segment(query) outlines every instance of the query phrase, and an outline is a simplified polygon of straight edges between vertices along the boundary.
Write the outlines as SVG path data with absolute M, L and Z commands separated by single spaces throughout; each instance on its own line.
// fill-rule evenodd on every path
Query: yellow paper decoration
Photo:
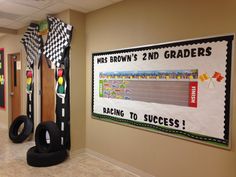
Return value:
M 205 73 L 204 72 L 203 76 L 205 80 L 208 80 L 209 78 L 209 76 Z
M 59 85 L 62 85 L 63 83 L 63 77 L 59 77 L 58 80 Z
M 199 78 L 200 81 L 202 82 L 206 81 L 205 80 L 203 75 L 200 75 Z
M 27 78 L 27 83 L 29 86 L 32 82 L 32 78 Z

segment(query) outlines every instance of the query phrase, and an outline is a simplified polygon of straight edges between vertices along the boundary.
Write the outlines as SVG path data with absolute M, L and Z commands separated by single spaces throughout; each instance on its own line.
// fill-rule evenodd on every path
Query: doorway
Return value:
M 9 54 L 8 57 L 9 61 L 10 79 L 10 83 L 11 87 L 10 87 L 11 105 L 11 109 L 12 115 L 11 113 L 12 121 L 14 121 L 20 114 L 21 116 L 21 62 L 20 53 L 17 53 L 13 54 Z
M 44 55 L 42 56 L 41 79 L 41 120 L 42 122 L 49 121 L 55 121 L 55 84 L 54 69 L 49 68 L 48 65 L 47 61 Z

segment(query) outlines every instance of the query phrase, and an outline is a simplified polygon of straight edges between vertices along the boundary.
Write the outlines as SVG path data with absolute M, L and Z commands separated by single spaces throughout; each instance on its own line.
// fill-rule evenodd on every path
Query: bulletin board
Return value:
M 4 49 L 2 48 L 0 48 L 0 109 L 5 109 L 5 68 L 4 53 Z
M 166 43 L 135 47 L 105 52 L 93 53 L 92 58 L 92 114 L 95 119 L 118 123 L 176 137 L 190 140 L 225 148 L 230 148 L 230 112 L 231 78 L 232 46 L 235 35 L 228 35 L 224 36 L 210 37 L 197 39 L 178 41 Z

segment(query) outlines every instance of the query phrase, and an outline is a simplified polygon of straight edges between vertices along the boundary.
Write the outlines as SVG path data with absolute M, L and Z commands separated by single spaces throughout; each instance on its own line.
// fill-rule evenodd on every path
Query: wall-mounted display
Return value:
M 230 132 L 229 134 L 230 120 L 231 68 L 233 35 L 221 36 L 165 43 L 117 50 L 93 54 L 92 67 L 92 112 L 93 118 L 121 124 L 127 125 L 165 134 L 209 144 L 225 148 L 229 148 L 230 142 Z
M 0 109 L 5 109 L 5 69 L 4 54 L 4 49 L 2 48 L 0 48 Z

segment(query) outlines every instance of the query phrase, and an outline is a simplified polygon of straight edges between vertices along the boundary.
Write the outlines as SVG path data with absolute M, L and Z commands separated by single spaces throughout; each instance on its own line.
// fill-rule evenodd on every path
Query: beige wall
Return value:
M 85 109 L 86 105 L 85 104 L 86 96 L 85 91 L 86 93 L 86 74 L 85 70 L 86 66 L 85 57 L 85 14 L 71 10 L 67 10 L 55 15 L 63 21 L 72 25 L 73 27 L 73 34 L 71 43 L 70 60 L 70 72 L 71 86 L 70 90 L 71 114 L 70 120 L 71 130 L 71 147 L 72 151 L 76 151 L 85 147 Z
M 57 17 L 63 21 L 72 25 L 73 27 L 73 35 L 71 43 L 70 60 L 70 72 L 71 86 L 70 90 L 71 114 L 70 120 L 71 130 L 71 147 L 72 151 L 76 151 L 85 147 L 85 106 L 86 108 L 85 102 L 86 96 L 85 92 L 86 86 L 86 74 L 85 70 L 86 66 L 85 57 L 85 14 L 71 10 L 68 10 L 58 14 Z
M 134 46 L 193 38 L 231 33 L 236 33 L 236 1 L 227 0 L 225 1 L 193 1 L 181 0 L 177 1 L 163 0 L 125 0 L 125 1 L 103 9 L 90 13 L 86 17 L 86 67 L 87 72 L 86 77 L 87 84 L 86 91 L 86 147 L 152 174 L 158 177 L 236 177 L 236 149 L 235 145 L 236 139 L 236 121 L 234 117 L 231 122 L 232 128 L 232 150 L 228 151 L 196 143 L 128 127 L 96 120 L 91 118 L 91 73 L 92 53 L 94 52 L 110 50 Z
M 6 76 L 6 110 L 0 110 L 0 126 L 3 127 L 8 127 L 8 117 L 12 118 L 11 117 L 11 104 L 9 94 L 10 90 L 10 87 L 8 87 L 8 81 L 10 77 L 8 71 L 8 54 L 19 53 L 21 54 L 22 66 L 22 71 L 24 70 L 25 66 L 25 61 L 24 63 L 25 58 L 25 54 L 23 46 L 20 42 L 22 35 L 7 35 L 5 36 L 0 38 L 0 48 L 4 48 L 5 54 L 5 61 L 6 67 L 5 65 L 6 72 L 5 70 Z M 21 73 L 21 79 L 22 77 L 21 86 L 21 92 L 23 96 L 22 95 L 21 104 L 21 108 L 22 114 L 25 113 L 25 101 L 26 99 L 24 95 L 24 88 L 25 88 L 24 84 L 25 78 L 25 74 L 22 72 Z M 11 121 L 10 118 L 9 121 Z
M 71 147 L 72 151 L 76 151 L 85 148 L 85 113 L 86 87 L 85 88 L 86 82 L 86 75 L 85 66 L 86 62 L 85 51 L 85 14 L 71 10 L 67 10 L 55 15 L 63 21 L 72 25 L 73 27 L 73 32 L 71 44 L 70 59 L 70 81 L 71 85 L 70 92 L 71 96 L 70 100 L 71 104 L 71 109 L 70 107 L 71 113 L 70 121 L 71 129 Z
M 56 15 L 62 20 L 74 26 L 71 55 L 71 130 L 72 150 L 75 151 L 85 147 L 145 171 L 158 177 L 236 177 L 236 149 L 235 145 L 236 137 L 236 122 L 234 118 L 232 120 L 232 150 L 229 151 L 153 133 L 137 129 L 91 119 L 91 67 L 92 53 L 95 52 L 148 44 L 192 38 L 230 33 L 235 33 L 236 29 L 236 2 L 232 0 L 220 1 L 193 1 L 181 0 L 177 1 L 163 0 L 158 1 L 154 0 L 126 0 L 122 2 L 93 12 L 86 15 L 81 13 L 69 10 Z M 8 35 L 0 39 L 0 48 L 5 47 L 5 58 L 10 53 L 21 52 L 23 61 L 25 60 L 25 56 L 23 46 L 15 41 L 20 41 L 21 35 Z M 7 118 L 10 110 L 0 111 L 0 125 L 7 125 Z M 23 72 L 22 77 L 23 77 L 22 88 L 26 87 L 24 81 L 25 77 Z M 22 107 L 22 112 L 25 112 L 25 106 Z M 25 95 L 24 88 L 21 95 Z M 21 102 L 25 105 L 25 98 Z M 236 94 L 234 94 L 234 103 Z
M 71 64 L 70 62 L 71 70 L 71 126 L 71 136 L 72 150 L 77 150 L 85 147 L 85 123 L 86 113 L 85 115 L 86 107 L 86 72 L 85 49 L 85 14 L 81 13 L 71 10 L 70 13 L 70 23 L 73 27 L 73 35 L 71 45 Z

